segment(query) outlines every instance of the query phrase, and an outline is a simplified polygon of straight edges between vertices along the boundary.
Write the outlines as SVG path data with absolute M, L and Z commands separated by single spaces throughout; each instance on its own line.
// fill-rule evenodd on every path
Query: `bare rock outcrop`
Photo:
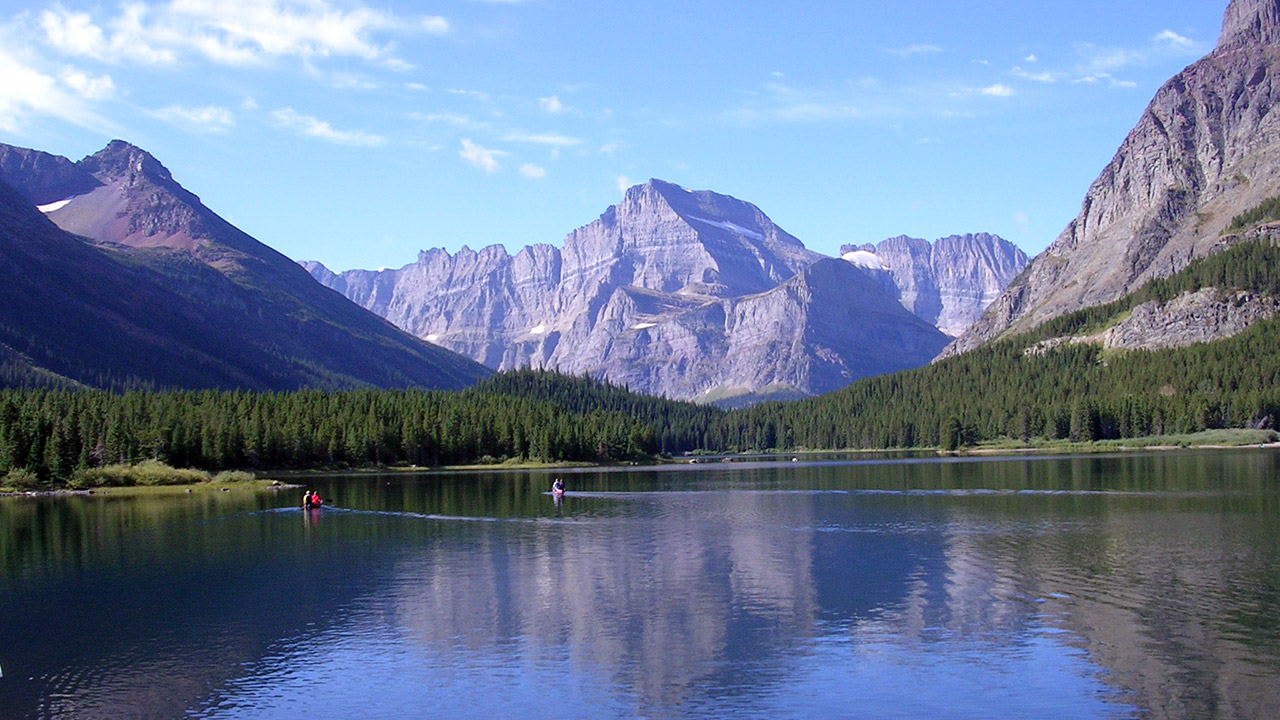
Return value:
M 1101 338 L 1104 348 L 1155 350 L 1177 348 L 1231 337 L 1247 329 L 1255 323 L 1280 315 L 1280 303 L 1276 299 L 1242 291 L 1226 292 L 1216 288 L 1206 288 L 1185 294 L 1165 304 L 1152 301 L 1136 306 L 1128 317 L 1102 333 Z

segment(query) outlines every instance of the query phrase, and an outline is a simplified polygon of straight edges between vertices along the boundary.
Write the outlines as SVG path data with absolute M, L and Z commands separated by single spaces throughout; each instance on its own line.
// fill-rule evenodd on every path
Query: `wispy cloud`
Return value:
M 537 165 L 529 163 L 530 164 L 524 164 L 519 167 L 520 174 L 527 178 L 540 180 L 546 177 L 547 171 L 543 168 Z
M 445 92 L 452 95 L 469 97 L 483 102 L 487 102 L 491 99 L 489 94 L 481 91 L 461 89 L 455 89 L 446 89 Z
M 998 83 L 981 89 L 979 93 L 985 96 L 1005 98 L 1013 96 L 1016 92 L 1009 85 Z
M 68 66 L 60 73 L 60 78 L 64 84 L 71 88 L 81 97 L 87 100 L 102 100 L 112 97 L 115 93 L 115 86 L 111 77 L 106 75 L 102 76 L 92 76 L 85 72 Z
M 564 105 L 557 95 L 552 95 L 551 97 L 539 98 L 539 105 L 545 111 L 551 114 L 563 114 L 571 109 Z
M 220 134 L 226 133 L 235 126 L 235 117 L 231 111 L 223 107 L 213 106 L 194 108 L 183 107 L 174 105 L 149 113 L 155 118 L 178 125 L 185 126 L 201 132 Z
M 379 135 L 362 131 L 339 130 L 332 127 L 329 123 L 314 117 L 301 114 L 289 107 L 271 112 L 271 117 L 278 126 L 292 131 L 302 136 L 318 139 L 328 142 L 356 147 L 373 147 L 385 144 L 387 139 Z
M 883 51 L 889 54 L 905 57 L 934 54 L 942 52 L 943 48 L 934 44 L 913 44 L 899 48 L 887 48 Z
M 489 124 L 474 119 L 466 115 L 451 113 L 410 113 L 409 118 L 423 122 L 434 124 L 441 124 L 463 129 L 475 130 L 485 128 Z
M 392 69 L 412 66 L 391 56 L 392 45 L 381 37 L 390 34 L 446 34 L 451 30 L 447 20 L 438 16 L 399 17 L 388 11 L 362 5 L 346 8 L 335 8 L 325 0 L 174 0 L 153 6 L 126 2 L 117 15 L 101 23 L 88 13 L 56 6 L 41 13 L 38 21 L 49 46 L 67 55 L 88 57 L 105 62 L 131 61 L 165 65 L 191 53 L 219 64 L 239 65 L 260 63 L 271 57 L 297 57 L 307 59 L 332 56 L 361 58 L 381 62 Z
M 1164 43 L 1179 49 L 1188 51 L 1199 52 L 1198 43 L 1171 30 L 1163 30 L 1154 37 L 1153 41 L 1157 43 Z
M 503 141 L 548 145 L 558 147 L 567 147 L 579 145 L 583 143 L 582 139 L 556 134 L 537 134 L 518 132 L 512 132 L 503 137 Z
M 1074 46 L 1078 60 L 1075 70 L 1076 80 L 1086 82 L 1108 81 L 1111 87 L 1134 87 L 1136 83 L 1114 79 L 1113 74 L 1128 67 L 1145 67 L 1177 59 L 1197 57 L 1207 52 L 1209 46 L 1166 29 L 1152 37 L 1148 45 L 1141 48 L 1121 48 L 1100 46 L 1088 43 L 1079 43 Z
M 116 127 L 93 110 L 93 101 L 101 101 L 114 94 L 114 84 L 110 76 L 92 76 L 73 68 L 65 68 L 57 77 L 24 59 L 10 49 L 17 46 L 9 43 L 5 33 L 0 33 L 0 77 L 5 78 L 0 84 L 0 130 L 18 134 L 27 122 L 36 117 L 51 117 L 100 132 L 114 132 Z
M 485 148 L 468 139 L 461 139 L 462 149 L 458 155 L 474 166 L 490 174 L 497 172 L 502 167 L 496 158 L 510 154 L 503 151 Z
M 1015 67 L 1010 71 L 1013 76 L 1030 81 L 1049 84 L 1057 82 L 1063 78 L 1063 74 L 1050 71 L 1033 72 L 1025 70 L 1020 67 Z

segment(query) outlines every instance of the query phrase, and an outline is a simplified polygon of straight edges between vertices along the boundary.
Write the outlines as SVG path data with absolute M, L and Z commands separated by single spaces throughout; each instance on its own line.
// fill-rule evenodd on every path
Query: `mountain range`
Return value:
M 1050 318 L 1117 299 L 1151 279 L 1169 276 L 1195 259 L 1220 250 L 1239 238 L 1228 231 L 1235 217 L 1280 194 L 1280 18 L 1280 0 L 1233 0 L 1225 11 L 1222 33 L 1214 50 L 1170 79 L 1157 93 L 1111 161 L 1088 189 L 1079 214 L 1047 249 L 1035 258 L 976 323 L 943 352 L 946 357 L 1032 328 Z
M 544 243 L 525 247 L 513 256 L 501 245 L 451 254 L 441 249 L 420 252 L 417 262 L 394 270 L 333 272 L 316 261 L 303 263 L 316 279 L 409 332 L 500 370 L 531 366 L 606 379 L 642 393 L 729 405 L 818 394 L 842 387 L 859 378 L 919 366 L 933 358 L 951 339 L 938 324 L 955 333 L 964 328 L 1026 263 L 1025 254 L 993 235 L 973 235 L 931 243 L 901 238 L 843 260 L 815 253 L 772 222 L 756 205 L 709 191 L 693 191 L 656 179 L 628 189 L 622 201 L 565 238 L 562 249 Z
M 293 262 L 223 220 L 177 183 L 158 159 L 130 144 L 114 140 L 103 150 L 78 162 L 38 151 L 0 144 L 0 345 L 0 384 L 140 388 L 287 390 L 303 388 L 414 387 L 461 389 L 490 374 L 482 365 L 408 335 L 315 282 Z

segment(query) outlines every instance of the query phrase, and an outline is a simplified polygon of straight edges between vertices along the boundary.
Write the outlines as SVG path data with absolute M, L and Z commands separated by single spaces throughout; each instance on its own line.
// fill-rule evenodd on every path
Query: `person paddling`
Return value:
M 558 477 L 553 483 L 552 492 L 557 495 L 565 493 L 565 486 L 563 480 Z
M 304 494 L 302 500 L 302 506 L 304 509 L 311 506 L 312 496 L 312 491 L 308 490 Z

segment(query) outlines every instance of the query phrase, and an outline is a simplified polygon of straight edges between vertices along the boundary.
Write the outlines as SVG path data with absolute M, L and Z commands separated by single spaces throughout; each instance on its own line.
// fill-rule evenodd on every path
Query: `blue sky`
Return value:
M 748 200 L 814 250 L 834 255 L 842 243 L 875 242 L 901 233 L 931 239 L 955 233 L 992 231 L 1037 254 L 1076 216 L 1084 194 L 1163 81 L 1214 47 L 1226 3 L 1201 0 L 1043 2 L 974 0 L 759 2 L 755 0 L 615 3 L 578 0 L 456 0 L 370 3 L 365 0 L 172 0 L 168 2 L 0 2 L 0 141 L 79 159 L 118 137 L 149 150 L 214 211 L 293 259 L 319 259 L 334 269 L 396 267 L 413 262 L 419 249 L 555 243 L 620 199 L 623 187 L 655 177 Z

